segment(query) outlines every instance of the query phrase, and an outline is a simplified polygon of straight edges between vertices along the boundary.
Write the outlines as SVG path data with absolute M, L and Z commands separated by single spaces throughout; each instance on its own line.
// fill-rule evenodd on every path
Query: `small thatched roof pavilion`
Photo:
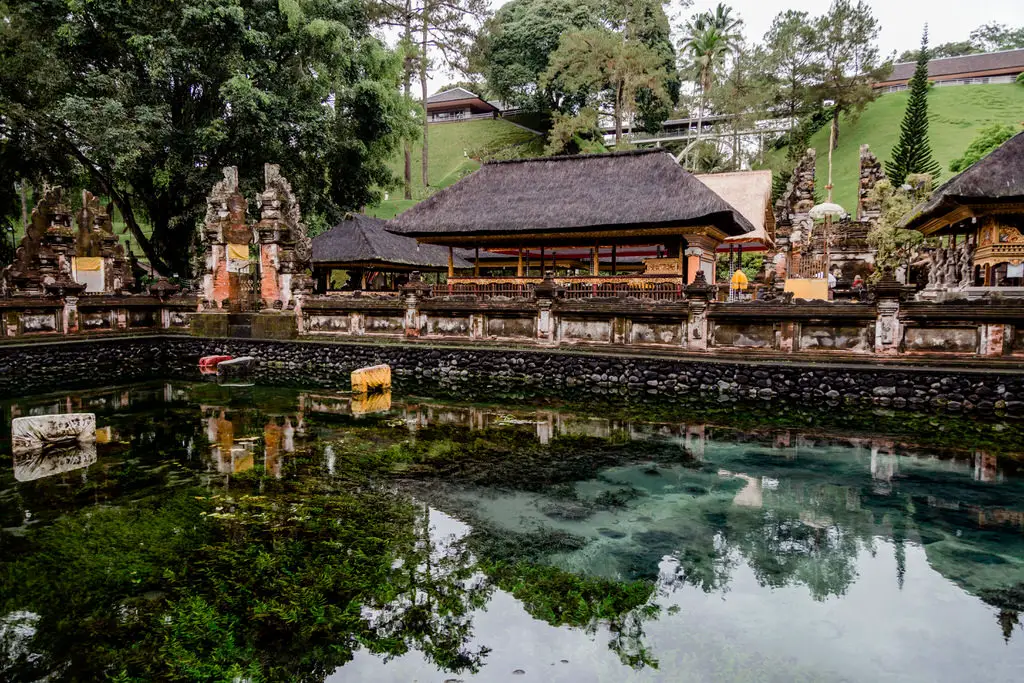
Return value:
M 544 250 L 574 248 L 592 249 L 592 276 L 599 276 L 599 249 L 610 247 L 614 250 L 619 246 L 664 245 L 667 257 L 649 265 L 645 275 L 673 276 L 690 282 L 700 268 L 713 279 L 714 249 L 726 238 L 755 230 L 748 219 L 679 165 L 669 153 L 656 149 L 593 155 L 569 156 L 485 163 L 480 170 L 406 211 L 388 224 L 389 231 L 415 238 L 424 243 L 466 248 L 519 249 L 540 248 L 543 263 Z
M 901 227 L 919 230 L 927 236 L 940 234 L 964 220 L 990 214 L 1007 212 L 1024 213 L 1024 132 L 1021 132 L 970 167 L 946 182 L 934 191 L 928 200 L 919 205 L 902 220 Z
M 999 285 L 1006 282 L 1024 285 L 1024 132 L 1020 132 L 981 160 L 935 189 L 931 196 L 902 219 L 901 227 L 918 230 L 926 236 L 949 236 L 948 245 L 939 248 L 938 268 L 951 269 L 956 261 L 951 250 L 957 249 L 957 236 L 964 236 L 961 248 L 970 251 L 973 275 L 967 278 L 939 277 L 940 285 L 959 279 L 958 287 Z
M 414 239 L 385 231 L 386 221 L 360 214 L 349 214 L 337 225 L 312 239 L 312 267 L 319 280 L 323 280 L 328 272 L 335 269 L 367 273 L 390 273 L 415 271 L 442 272 L 452 267 L 461 269 L 473 267 L 460 251 L 449 254 L 449 250 L 443 247 L 419 243 Z

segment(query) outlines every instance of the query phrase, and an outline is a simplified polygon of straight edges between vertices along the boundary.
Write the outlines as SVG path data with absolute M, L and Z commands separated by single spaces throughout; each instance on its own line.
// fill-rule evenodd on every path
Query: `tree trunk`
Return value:
M 838 105 L 834 105 L 832 118 L 833 134 L 833 140 L 831 149 L 834 150 L 837 148 L 839 139 L 839 125 L 840 111 Z
M 424 112 L 422 151 L 422 181 L 424 188 L 429 187 L 428 152 L 428 118 L 426 114 L 428 91 L 427 68 L 428 33 L 429 27 L 428 4 L 425 1 L 422 11 L 422 38 L 420 60 L 420 72 L 421 88 Z
M 24 178 L 22 178 L 19 184 L 21 207 L 21 213 L 23 234 L 27 232 L 28 218 L 28 207 L 26 182 Z
M 616 95 L 614 113 L 613 113 L 615 124 L 615 138 L 617 147 L 621 147 L 622 139 L 621 94 L 623 92 L 620 84 L 616 91 Z
M 693 147 L 694 156 L 693 157 L 694 161 L 691 166 L 691 170 L 697 171 L 699 162 L 699 144 L 701 137 L 703 122 L 703 115 L 706 92 L 706 88 L 702 84 L 701 89 L 701 97 L 699 101 L 698 116 L 698 125 L 696 137 Z
M 413 64 L 410 52 L 412 41 L 412 11 L 411 0 L 406 0 L 405 7 L 404 26 L 405 48 L 406 52 L 403 64 L 403 91 L 407 102 L 411 100 L 411 85 Z M 407 201 L 412 199 L 412 159 L 411 142 L 407 137 L 404 141 L 404 197 Z

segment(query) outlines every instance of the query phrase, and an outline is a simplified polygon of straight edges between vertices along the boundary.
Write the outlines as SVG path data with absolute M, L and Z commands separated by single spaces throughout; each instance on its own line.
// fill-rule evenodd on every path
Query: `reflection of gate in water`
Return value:
M 258 278 L 258 272 L 254 263 L 250 261 L 238 269 L 236 273 L 238 285 L 237 288 L 237 296 L 232 298 L 229 309 L 233 312 L 250 312 L 255 310 L 256 289 L 256 282 Z

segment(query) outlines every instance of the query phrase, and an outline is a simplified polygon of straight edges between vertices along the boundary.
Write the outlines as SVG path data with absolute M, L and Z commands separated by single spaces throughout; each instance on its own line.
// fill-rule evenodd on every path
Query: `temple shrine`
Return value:
M 938 238 L 939 244 L 929 252 L 929 271 L 927 285 L 919 296 L 924 299 L 938 299 L 953 293 L 978 298 L 996 291 L 1008 296 L 1024 296 L 1024 133 L 1019 133 L 994 151 L 935 190 L 930 197 L 903 219 L 901 227 L 918 230 L 928 238 Z

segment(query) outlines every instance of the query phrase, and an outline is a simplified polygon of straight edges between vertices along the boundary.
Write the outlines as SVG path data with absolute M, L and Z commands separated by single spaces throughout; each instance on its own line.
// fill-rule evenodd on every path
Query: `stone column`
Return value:
M 62 317 L 62 329 L 65 335 L 79 332 L 79 324 L 77 306 L 78 298 L 73 296 L 68 296 L 64 298 L 64 305 Z
M 418 301 L 431 295 L 431 287 L 423 281 L 419 271 L 412 271 L 408 283 L 402 289 L 406 305 L 404 318 L 405 338 L 418 338 L 422 334 L 424 327 L 424 322 L 418 309 Z
M 1006 325 L 999 323 L 988 323 L 981 325 L 979 329 L 980 335 L 980 354 L 986 356 L 999 356 L 1003 355 L 1005 346 L 1005 341 L 1010 337 Z
M 685 291 L 689 307 L 686 338 L 686 348 L 691 351 L 706 351 L 708 347 L 708 325 L 707 314 L 708 302 L 714 295 L 715 287 L 707 282 L 703 271 L 697 270 L 691 283 L 686 286 Z
M 882 355 L 899 355 L 903 332 L 903 326 L 898 317 L 901 302 L 905 295 L 905 288 L 896 281 L 891 270 L 887 269 L 881 281 L 875 286 L 876 306 L 875 352 Z
M 537 338 L 540 343 L 552 345 L 556 344 L 556 337 L 557 319 L 552 309 L 554 300 L 560 296 L 560 291 L 554 280 L 554 271 L 546 271 L 542 282 L 533 289 L 538 305 L 538 315 L 536 329 Z

